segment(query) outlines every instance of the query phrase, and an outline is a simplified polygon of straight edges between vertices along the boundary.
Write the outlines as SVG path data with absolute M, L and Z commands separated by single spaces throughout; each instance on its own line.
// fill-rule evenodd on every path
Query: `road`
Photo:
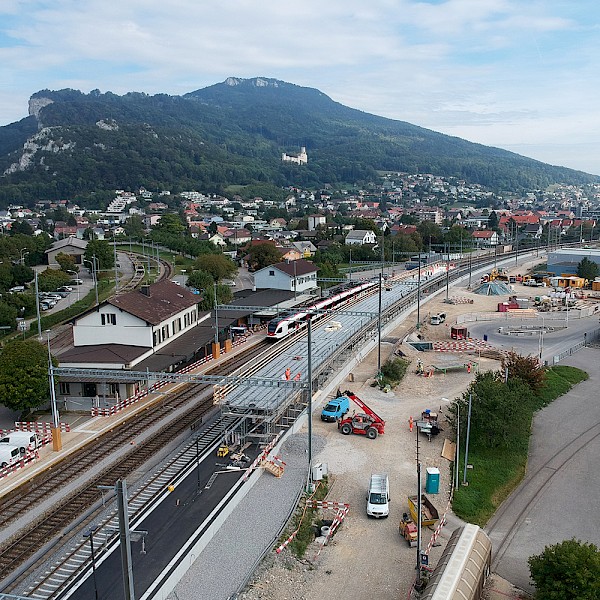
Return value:
M 494 546 L 494 571 L 523 590 L 533 591 L 529 578 L 527 559 L 532 555 L 541 553 L 545 546 L 573 538 L 600 545 L 600 479 L 598 475 L 597 458 L 600 454 L 600 404 L 597 400 L 600 383 L 600 373 L 597 367 L 600 356 L 600 349 L 586 348 L 561 363 L 578 367 L 590 373 L 589 380 L 580 384 L 536 415 L 534 419 L 526 478 L 504 503 L 488 525 L 487 530 Z
M 517 320 L 513 318 L 508 321 L 500 320 L 466 323 L 471 337 L 482 339 L 486 336 L 489 343 L 498 348 L 506 350 L 515 350 L 525 355 L 529 354 L 539 356 L 541 347 L 543 361 L 553 364 L 553 357 L 558 355 L 566 349 L 584 340 L 584 333 L 597 329 L 599 325 L 597 315 L 585 319 L 553 320 L 538 318 Z M 499 327 L 509 327 L 513 328 L 539 326 L 540 330 L 543 326 L 555 328 L 554 330 L 541 335 L 538 330 L 534 335 L 521 337 L 499 333 Z

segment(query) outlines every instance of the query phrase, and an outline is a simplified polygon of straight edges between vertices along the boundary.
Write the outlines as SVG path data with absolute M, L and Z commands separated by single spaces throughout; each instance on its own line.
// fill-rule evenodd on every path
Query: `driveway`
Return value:
M 588 372 L 590 378 L 537 414 L 534 419 L 526 478 L 499 510 L 486 529 L 492 540 L 494 549 L 494 571 L 521 589 L 533 591 L 529 578 L 528 557 L 542 552 L 544 547 L 572 538 L 600 545 L 600 480 L 597 458 L 600 454 L 600 405 L 597 391 L 600 386 L 600 374 L 597 366 L 600 359 L 600 349 L 586 348 L 561 363 L 578 367 Z

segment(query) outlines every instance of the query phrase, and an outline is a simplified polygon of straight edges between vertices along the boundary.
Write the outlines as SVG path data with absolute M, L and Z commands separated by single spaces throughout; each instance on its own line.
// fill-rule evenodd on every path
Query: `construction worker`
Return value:
M 413 418 L 414 417 L 410 416 L 409 421 L 409 429 L 411 433 L 413 430 Z
M 289 381 L 291 376 L 291 369 L 288 367 L 285 371 L 285 379 Z

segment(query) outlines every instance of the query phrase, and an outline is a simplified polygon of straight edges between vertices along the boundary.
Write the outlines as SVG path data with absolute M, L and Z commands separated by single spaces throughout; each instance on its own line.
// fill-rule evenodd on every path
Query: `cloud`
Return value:
M 227 76 L 268 76 L 319 89 L 346 105 L 442 131 L 476 131 L 483 144 L 518 143 L 508 132 L 528 131 L 540 137 L 545 129 L 562 136 L 564 129 L 557 120 L 576 124 L 578 113 L 591 117 L 586 130 L 600 130 L 600 119 L 588 108 L 598 96 L 596 77 L 600 52 L 597 30 L 599 7 L 590 0 L 567 3 L 556 0 L 377 0 L 305 0 L 301 4 L 277 0 L 209 2 L 193 0 L 85 0 L 5 0 L 0 6 L 0 77 L 5 85 L 0 92 L 0 122 L 7 123 L 25 115 L 27 97 L 38 89 L 72 87 L 87 91 L 97 88 L 123 94 L 128 91 L 181 94 L 224 80 Z

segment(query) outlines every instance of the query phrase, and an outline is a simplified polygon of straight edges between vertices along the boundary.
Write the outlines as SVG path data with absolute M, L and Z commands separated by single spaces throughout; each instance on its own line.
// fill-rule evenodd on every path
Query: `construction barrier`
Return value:
M 53 427 L 53 424 L 46 422 L 15 422 L 15 429 L 18 431 L 24 431 L 42 433 L 50 432 Z M 64 432 L 70 432 L 71 430 L 69 423 L 59 422 L 59 428 Z
M 268 456 L 271 451 L 275 446 L 283 434 L 283 430 L 278 433 L 276 437 L 265 447 L 263 451 L 254 461 L 247 469 L 243 477 L 242 476 L 242 481 L 246 481 L 254 470 L 259 466 L 261 462 L 266 460 Z
M 37 450 L 32 452 L 26 452 L 20 459 L 16 461 L 12 464 L 0 470 L 0 479 L 1 479 L 22 468 L 27 464 L 36 460 L 39 458 L 39 454 Z

